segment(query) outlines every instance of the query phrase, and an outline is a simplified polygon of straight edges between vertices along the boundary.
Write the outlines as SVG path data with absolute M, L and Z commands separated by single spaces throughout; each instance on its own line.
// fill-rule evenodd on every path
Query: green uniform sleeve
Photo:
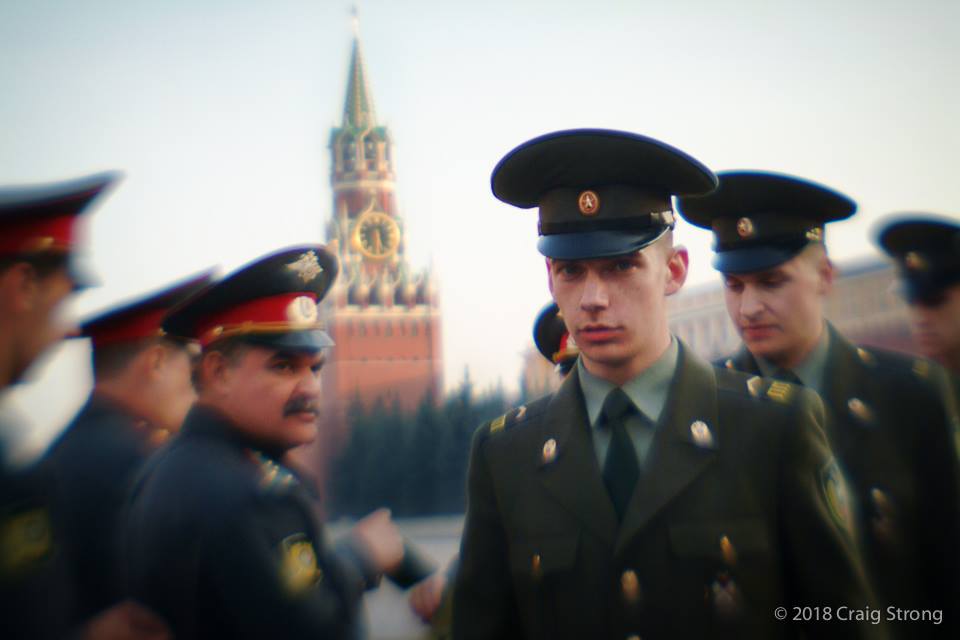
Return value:
M 783 503 L 780 508 L 780 526 L 791 555 L 785 568 L 788 602 L 782 603 L 788 612 L 787 620 L 781 624 L 805 625 L 806 638 L 887 638 L 884 625 L 860 624 L 836 620 L 838 608 L 877 610 L 877 603 L 867 580 L 858 546 L 852 499 L 848 493 L 844 477 L 833 456 L 823 430 L 824 412 L 820 398 L 810 390 L 803 389 L 793 410 L 794 420 L 784 439 L 780 462 Z M 814 607 L 832 612 L 830 621 L 792 622 L 794 607 Z
M 513 594 L 508 560 L 509 551 L 485 451 L 488 430 L 485 424 L 475 435 L 469 464 L 467 494 L 467 510 L 461 547 L 459 566 L 454 589 L 453 610 L 453 637 L 459 640 L 522 637 L 521 626 Z

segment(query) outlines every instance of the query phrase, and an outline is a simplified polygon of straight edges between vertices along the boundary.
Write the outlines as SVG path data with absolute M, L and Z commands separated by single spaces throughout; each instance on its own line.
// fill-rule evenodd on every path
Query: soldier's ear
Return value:
M 547 273 L 548 283 L 548 289 L 552 297 L 554 293 L 553 282 L 552 266 L 550 258 L 545 258 L 545 264 Z
M 818 292 L 822 295 L 828 295 L 832 292 L 835 276 L 835 268 L 829 257 L 825 253 L 819 257 L 817 264 L 818 281 Z
M 164 368 L 169 354 L 164 346 L 158 342 L 147 347 L 144 351 L 143 356 L 149 372 L 159 375 L 164 375 Z
M 685 282 L 687 276 L 689 263 L 689 257 L 687 249 L 683 245 L 678 245 L 669 250 L 669 256 L 667 262 L 667 280 L 665 290 L 665 295 L 669 296 L 674 294 L 680 290 Z
M 3 295 L 3 300 L 7 302 L 11 311 L 28 311 L 35 302 L 38 285 L 37 273 L 33 266 L 26 262 L 16 262 L 0 272 L 0 291 Z
M 230 377 L 230 363 L 228 358 L 223 352 L 212 350 L 203 354 L 197 365 L 197 375 L 200 383 L 199 388 L 205 391 L 223 392 L 228 390 Z

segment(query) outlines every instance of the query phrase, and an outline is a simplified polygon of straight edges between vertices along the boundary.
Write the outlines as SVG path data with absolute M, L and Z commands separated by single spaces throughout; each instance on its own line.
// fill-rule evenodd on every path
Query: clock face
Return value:
M 381 212 L 369 212 L 360 217 L 356 223 L 353 238 L 354 247 L 362 254 L 369 259 L 380 260 L 391 257 L 396 251 L 399 245 L 400 237 L 400 230 L 395 220 L 390 216 Z

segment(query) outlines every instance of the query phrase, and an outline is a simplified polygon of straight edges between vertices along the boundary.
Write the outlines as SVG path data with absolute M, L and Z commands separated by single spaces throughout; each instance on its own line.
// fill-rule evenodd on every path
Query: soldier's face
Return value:
M 823 327 L 823 300 L 832 282 L 832 268 L 825 256 L 806 255 L 802 253 L 785 263 L 764 271 L 742 274 L 724 274 L 724 296 L 729 316 L 746 346 L 752 354 L 766 358 L 782 366 L 791 367 L 799 363 L 816 345 Z
M 75 289 L 75 285 L 66 268 L 61 268 L 44 275 L 37 274 L 33 267 L 26 263 L 17 263 L 5 270 L 2 279 L 5 313 L 10 324 L 10 332 L 17 338 L 12 344 L 10 369 L 12 374 L 11 382 L 17 381 L 36 359 L 46 350 L 61 340 L 76 327 L 66 319 L 65 303 Z
M 560 309 L 567 327 L 579 348 L 585 365 L 595 374 L 618 383 L 636 375 L 659 354 L 668 335 L 666 297 L 680 289 L 686 276 L 687 256 L 685 249 L 655 244 L 639 252 L 622 257 L 581 260 L 548 260 L 549 281 L 551 292 Z
M 220 407 L 238 426 L 258 439 L 278 447 L 290 448 L 311 442 L 316 436 L 320 405 L 320 372 L 324 360 L 322 352 L 291 351 L 251 346 L 240 352 L 237 360 L 223 375 L 224 379 L 219 382 L 222 392 Z
M 923 355 L 943 361 L 960 362 L 960 284 L 955 284 L 945 290 L 935 303 L 927 304 L 914 303 L 910 305 L 910 317 L 914 338 Z

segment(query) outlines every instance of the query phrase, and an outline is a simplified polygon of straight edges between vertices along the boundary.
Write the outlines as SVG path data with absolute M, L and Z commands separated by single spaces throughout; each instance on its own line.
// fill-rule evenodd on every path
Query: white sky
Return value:
M 535 314 L 548 298 L 542 261 L 535 249 L 535 215 L 500 204 L 489 192 L 489 174 L 496 161 L 513 146 L 546 131 L 582 126 L 621 128 L 657 137 L 692 154 L 713 169 L 756 168 L 795 173 L 841 189 L 859 201 L 862 213 L 828 232 L 831 251 L 839 259 L 873 253 L 867 230 L 885 212 L 908 209 L 960 214 L 960 182 L 955 175 L 960 138 L 960 3 L 949 0 L 774 1 L 517 1 L 367 0 L 360 3 L 361 35 L 378 116 L 394 134 L 400 212 L 406 221 L 408 255 L 415 268 L 432 262 L 441 282 L 446 385 L 458 384 L 465 365 L 482 388 L 501 381 L 514 390 Z M 93 264 L 104 285 L 78 299 L 75 312 L 85 314 L 218 263 L 228 270 L 283 245 L 322 240 L 323 225 L 330 215 L 328 135 L 342 111 L 351 38 L 348 2 L 317 0 L 165 0 L 7 1 L 0 10 L 0 184 L 52 180 L 110 168 L 123 169 L 128 177 L 93 216 L 90 230 Z M 56 431 L 84 397 L 88 378 L 83 344 L 63 346 L 34 373 L 35 383 L 17 392 L 16 406 L 47 435 Z M 678 237 L 691 249 L 693 284 L 712 280 L 708 234 L 681 224 Z

